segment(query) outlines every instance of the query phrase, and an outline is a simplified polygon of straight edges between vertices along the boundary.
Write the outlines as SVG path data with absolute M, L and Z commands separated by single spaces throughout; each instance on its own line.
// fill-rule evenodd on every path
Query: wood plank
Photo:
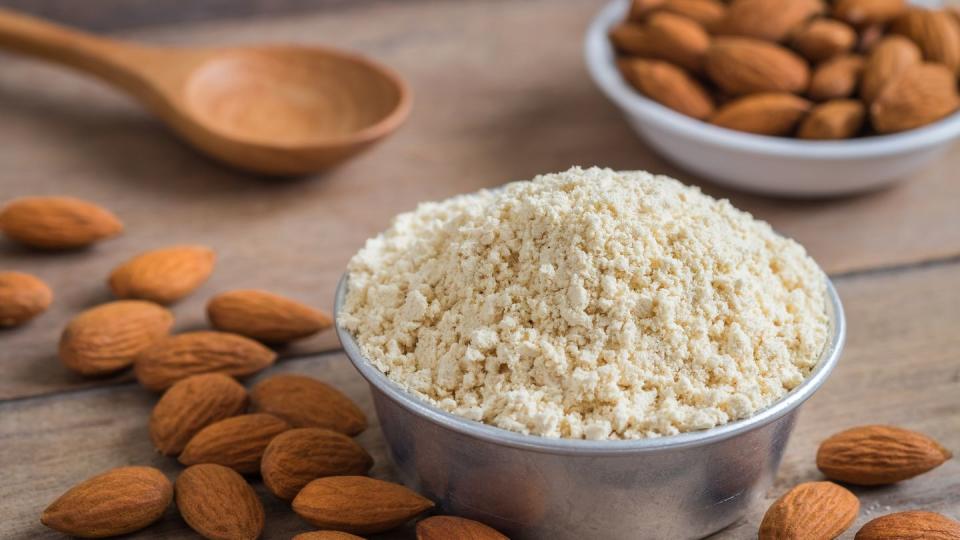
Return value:
M 775 486 L 744 521 L 720 534 L 716 538 L 755 538 L 756 528 L 767 504 L 795 483 L 820 478 L 813 464 L 818 441 L 841 429 L 865 423 L 890 423 L 926 432 L 960 455 L 960 368 L 955 351 L 960 350 L 960 335 L 955 328 L 960 316 L 960 263 L 925 269 L 853 277 L 842 280 L 839 285 L 849 322 L 849 340 L 844 356 L 826 384 L 804 407 Z M 41 509 L 68 486 L 102 470 L 125 464 L 153 464 L 174 476 L 179 466 L 155 453 L 148 442 L 146 424 L 153 397 L 133 385 L 116 388 L 92 390 L 61 396 L 34 398 L 0 404 L 0 501 L 0 538 L 56 538 L 36 522 Z M 960 520 L 960 461 L 954 459 L 935 471 L 893 487 L 856 490 L 864 507 L 857 525 L 884 513 L 914 508 L 930 509 Z M 358 440 L 377 457 L 374 476 L 393 479 L 365 384 L 339 352 L 313 358 L 290 361 L 270 370 L 306 373 L 331 381 L 359 402 L 374 423 Z M 307 528 L 281 504 L 259 489 L 268 508 L 266 538 L 289 538 L 291 534 Z M 172 509 L 169 518 L 133 537 L 142 538 L 176 538 L 184 536 L 184 526 Z M 408 531 L 397 536 L 412 539 Z M 842 538 L 852 538 L 852 531 Z

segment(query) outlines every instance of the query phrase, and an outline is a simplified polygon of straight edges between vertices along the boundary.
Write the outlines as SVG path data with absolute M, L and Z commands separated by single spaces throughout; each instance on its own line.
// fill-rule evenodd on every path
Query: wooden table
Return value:
M 178 331 L 204 326 L 203 303 L 214 292 L 239 287 L 263 287 L 330 309 L 334 285 L 350 256 L 372 235 L 386 227 L 391 216 L 423 202 L 579 164 L 663 172 L 727 198 L 805 244 L 834 279 L 845 304 L 850 328 L 846 351 L 834 375 L 805 407 L 769 500 L 718 538 L 752 538 L 767 502 L 798 481 L 820 478 L 812 462 L 817 442 L 837 430 L 861 423 L 891 423 L 927 432 L 960 454 L 960 197 L 960 153 L 890 190 L 847 199 L 803 202 L 766 199 L 726 191 L 683 172 L 650 152 L 587 79 L 580 52 L 582 33 L 600 3 L 566 0 L 444 2 L 423 0 L 400 3 L 367 2 L 326 12 L 201 23 L 127 32 L 127 37 L 165 44 L 285 41 L 331 44 L 362 51 L 397 68 L 410 82 L 417 98 L 409 123 L 382 145 L 340 169 L 314 178 L 281 181 L 250 177 L 213 164 L 185 147 L 132 103 L 94 82 L 49 66 L 7 56 L 0 57 L 0 200 L 28 194 L 72 194 L 103 203 L 123 218 L 128 233 L 87 251 L 53 255 L 33 252 L 0 241 L 0 267 L 36 273 L 54 288 L 57 300 L 49 312 L 24 328 L 0 332 L 0 538 L 54 538 L 37 520 L 43 507 L 67 487 L 97 472 L 124 464 L 153 464 L 175 476 L 178 465 L 153 453 L 145 424 L 155 398 L 132 383 L 128 373 L 105 379 L 82 379 L 67 372 L 56 358 L 56 340 L 65 322 L 77 311 L 110 299 L 103 280 L 113 265 L 144 249 L 180 242 L 207 243 L 220 257 L 214 277 L 194 295 L 174 307 Z M 894 487 L 858 491 L 864 506 L 858 523 L 890 511 L 924 507 L 960 519 L 960 464 L 955 459 L 932 473 Z M 285 371 L 312 374 L 340 385 L 373 415 L 367 390 L 328 333 L 281 353 L 285 360 L 264 375 Z M 266 538 L 286 538 L 308 527 L 260 487 L 268 512 Z M 143 538 L 192 537 L 172 508 L 168 518 L 137 535 Z M 378 458 L 374 476 L 392 477 L 376 423 L 358 439 Z

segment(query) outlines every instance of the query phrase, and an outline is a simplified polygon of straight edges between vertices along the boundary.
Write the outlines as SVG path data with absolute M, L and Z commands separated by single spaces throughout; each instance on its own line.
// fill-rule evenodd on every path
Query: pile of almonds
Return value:
M 960 68 L 960 23 L 955 12 L 909 6 L 901 0 L 633 0 L 627 20 L 611 28 L 610 38 L 619 55 L 618 66 L 625 79 L 647 97 L 681 113 L 726 128 L 757 134 L 827 140 L 905 131 L 935 122 L 960 108 L 956 77 Z

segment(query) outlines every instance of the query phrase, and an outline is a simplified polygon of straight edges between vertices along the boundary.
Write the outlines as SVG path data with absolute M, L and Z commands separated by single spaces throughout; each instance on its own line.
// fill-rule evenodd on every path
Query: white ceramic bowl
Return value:
M 939 158 L 949 150 L 952 142 L 960 133 L 960 112 L 921 128 L 897 134 L 840 141 L 809 141 L 749 134 L 718 127 L 683 115 L 642 96 L 621 77 L 614 63 L 615 54 L 607 36 L 609 28 L 624 19 L 630 0 L 614 0 L 601 11 L 589 27 L 585 43 L 586 65 L 596 84 L 622 111 L 634 129 L 651 147 L 682 168 L 717 182 L 745 190 L 783 196 L 810 197 L 835 196 L 871 190 L 905 178 Z

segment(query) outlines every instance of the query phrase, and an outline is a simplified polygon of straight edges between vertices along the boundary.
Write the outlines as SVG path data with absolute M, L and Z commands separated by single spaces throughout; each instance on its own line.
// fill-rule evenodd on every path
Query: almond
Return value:
M 173 488 L 162 472 L 152 467 L 133 466 L 116 468 L 88 479 L 67 491 L 43 511 L 41 522 L 46 526 L 68 535 L 91 538 L 120 535 L 143 529 L 160 518 L 172 500 Z
M 725 4 L 718 0 L 667 0 L 661 5 L 661 10 L 667 12 L 672 13 L 686 17 L 696 22 L 706 29 L 709 30 L 717 26 L 725 17 L 727 8 Z
M 921 63 L 922 59 L 922 54 L 918 46 L 908 39 L 901 36 L 888 36 L 879 41 L 868 56 L 864 66 L 862 80 L 860 86 L 860 95 L 867 103 L 871 103 L 890 80 L 899 74 L 909 66 Z
M 237 377 L 249 376 L 273 364 L 277 354 L 259 343 L 243 336 L 224 332 L 204 331 L 195 331 L 162 338 L 140 354 L 135 361 L 134 370 L 138 380 L 146 388 L 156 391 L 164 390 L 176 382 L 189 376 L 204 373 L 221 373 Z
M 953 73 L 941 64 L 923 63 L 910 66 L 885 85 L 870 107 L 870 116 L 873 127 L 878 133 L 889 133 L 908 130 L 934 122 L 955 112 L 960 104 L 956 81 Z
M 943 11 L 934 11 L 922 8 L 911 8 L 906 13 L 895 20 L 891 27 L 892 32 L 906 36 L 918 45 L 927 61 L 946 65 L 955 74 L 960 68 L 960 25 L 954 17 Z
M 627 19 L 636 22 L 641 22 L 652 12 L 663 5 L 665 0 L 632 0 Z
M 617 63 L 626 80 L 647 97 L 665 106 L 688 116 L 702 120 L 710 116 L 714 109 L 712 99 L 702 85 L 678 67 L 663 61 L 639 59 L 625 59 Z
M 278 497 L 287 500 L 292 500 L 307 483 L 319 477 L 342 475 L 365 475 L 373 465 L 373 458 L 350 437 L 334 431 L 322 428 L 300 428 L 287 431 L 277 436 L 269 443 L 262 457 L 260 469 L 264 482 L 268 489 Z
M 728 7 L 724 20 L 718 24 L 717 34 L 736 35 L 777 42 L 785 41 L 793 31 L 809 19 L 826 11 L 822 0 L 734 0 Z
M 176 503 L 182 517 L 191 528 L 205 538 L 221 540 L 250 540 L 258 538 L 263 530 L 265 517 L 263 507 L 252 487 L 235 471 L 217 464 L 200 464 L 186 468 L 177 479 L 175 485 Z
M 643 26 L 627 23 L 619 25 L 611 31 L 611 38 L 618 49 L 627 53 L 643 57 L 668 61 L 689 70 L 697 70 L 702 66 L 704 54 L 709 44 L 709 37 L 703 28 L 695 22 L 682 16 L 662 12 L 653 14 Z
M 867 425 L 846 430 L 832 436 L 821 443 L 817 455 L 817 466 L 824 475 L 831 479 L 852 484 L 867 486 L 890 484 L 911 478 L 939 466 L 951 457 L 951 453 L 932 439 L 920 433 L 896 427 L 879 425 Z
M 837 0 L 833 8 L 832 16 L 856 26 L 887 23 L 905 12 L 907 5 L 905 0 Z
M 864 58 L 858 55 L 847 55 L 834 58 L 818 66 L 813 73 L 808 91 L 808 96 L 817 101 L 846 98 L 851 96 L 855 93 L 864 65 Z
M 339 531 L 313 531 L 295 535 L 292 540 L 363 540 L 363 538 L 352 534 Z
M 765 92 L 801 92 L 806 89 L 809 77 L 809 70 L 806 62 L 790 50 L 775 44 L 748 38 L 723 37 L 715 39 L 707 50 L 705 58 L 705 69 L 709 76 L 722 90 L 732 95 L 738 95 Z
M 212 272 L 215 259 L 214 252 L 207 247 L 182 245 L 148 251 L 131 259 L 114 269 L 109 278 L 109 285 L 114 294 L 121 298 L 136 298 L 149 300 L 162 304 L 168 304 L 185 297 L 206 281 Z
M 365 415 L 350 398 L 331 386 L 318 380 L 306 376 L 287 374 L 273 376 L 258 383 L 251 389 L 251 401 L 255 410 L 272 414 L 285 420 L 295 427 L 320 427 L 334 430 L 352 436 L 366 430 L 367 422 Z
M 857 51 L 861 53 L 866 53 L 871 52 L 874 48 L 885 36 L 885 26 L 882 24 L 871 24 L 860 29 L 857 47 Z
M 20 272 L 8 271 L 0 273 L 0 327 L 9 327 L 21 325 L 34 318 L 47 310 L 53 299 L 53 294 L 51 290 L 43 281 L 32 275 Z
M 856 534 L 855 540 L 894 540 L 913 539 L 936 540 L 955 540 L 960 538 L 960 523 L 937 513 L 925 511 L 904 511 L 883 516 L 874 519 L 865 524 Z
M 829 101 L 814 107 L 802 122 L 798 130 L 798 137 L 803 139 L 830 140 L 850 138 L 855 135 L 862 129 L 866 113 L 865 106 L 861 101 L 847 99 Z
M 624 22 L 613 26 L 610 30 L 608 36 L 611 42 L 617 51 L 625 54 L 646 55 L 650 44 L 650 40 L 645 28 L 641 24 L 633 22 Z
M 506 536 L 492 528 L 479 522 L 463 518 L 451 516 L 433 516 L 418 522 L 416 528 L 417 540 L 449 540 L 453 539 L 476 540 L 509 540 Z
M 294 511 L 305 520 L 318 527 L 335 529 L 358 534 L 372 534 L 393 529 L 434 506 L 431 501 L 401 485 L 362 476 L 335 476 L 313 480 L 297 495 L 292 504 Z
M 266 448 L 273 438 L 291 428 L 288 423 L 272 415 L 259 413 L 236 416 L 215 422 L 206 426 L 190 439 L 177 460 L 186 465 L 191 465 L 203 463 L 214 463 L 232 468 L 241 474 L 253 474 L 259 472 L 261 459 Z
M 203 428 L 215 422 L 241 414 L 245 410 L 247 403 L 247 393 L 245 388 L 227 375 L 216 373 L 210 373 L 191 376 L 179 381 L 168 389 L 155 406 L 150 417 L 149 432 L 154 445 L 164 455 L 177 455 L 183 450 L 189 440 Z
M 72 249 L 86 246 L 121 233 L 124 227 L 114 214 L 92 203 L 76 198 L 51 196 L 49 197 L 27 197 L 14 200 L 0 211 L 0 230 L 11 239 L 28 246 L 44 249 Z
M 329 315 L 293 300 L 261 290 L 236 290 L 215 295 L 207 304 L 207 313 L 212 325 L 217 329 L 239 334 L 268 343 L 283 343 L 307 337 L 331 326 L 332 320 Z
M 710 120 L 713 124 L 730 129 L 765 135 L 789 135 L 809 110 L 811 106 L 809 101 L 789 93 L 759 93 L 740 98 L 721 106 Z
M 857 42 L 857 34 L 850 26 L 842 22 L 830 19 L 815 19 L 797 31 L 792 38 L 792 46 L 811 62 L 820 62 L 850 51 Z
M 766 512 L 760 525 L 759 540 L 789 540 L 832 539 L 837 537 L 854 523 L 859 511 L 859 502 L 856 496 L 845 488 L 831 482 L 808 482 L 797 485 L 774 502 Z

